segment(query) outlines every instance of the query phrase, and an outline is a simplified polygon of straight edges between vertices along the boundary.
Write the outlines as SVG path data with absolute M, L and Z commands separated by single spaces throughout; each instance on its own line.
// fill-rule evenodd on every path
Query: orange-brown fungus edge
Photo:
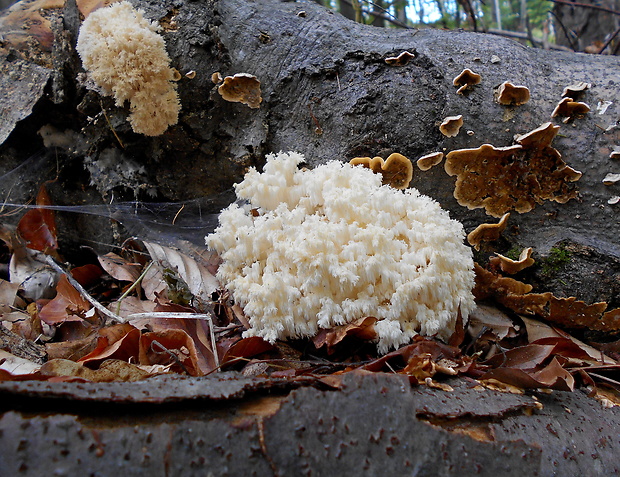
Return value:
M 577 196 L 578 190 L 569 183 L 576 181 L 581 177 L 581 173 L 571 168 L 563 161 L 559 152 L 549 145 L 560 128 L 550 123 L 545 123 L 540 127 L 518 138 L 516 145 L 500 148 L 485 144 L 476 149 L 465 149 L 453 151 L 448 154 L 444 166 L 447 173 L 452 176 L 457 175 L 454 196 L 460 204 L 470 209 L 485 208 L 486 213 L 495 217 L 500 217 L 508 211 L 515 210 L 520 213 L 528 212 L 545 200 L 552 200 L 562 204 Z

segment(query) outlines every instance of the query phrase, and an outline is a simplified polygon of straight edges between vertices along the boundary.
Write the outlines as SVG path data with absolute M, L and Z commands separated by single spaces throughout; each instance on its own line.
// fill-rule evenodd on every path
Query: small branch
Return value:
M 15 356 L 32 361 L 38 364 L 43 364 L 47 359 L 47 353 L 45 347 L 34 343 L 14 333 L 0 324 L 0 349 L 7 351 Z
M 213 324 L 212 315 L 208 314 L 189 313 L 177 312 L 152 312 L 148 313 L 138 313 L 132 314 L 127 317 L 127 321 L 142 319 L 199 319 L 209 321 L 210 341 L 211 339 L 212 352 L 214 359 L 216 368 L 219 368 L 219 359 L 217 351 L 215 335 L 215 327 Z M 218 328 L 218 332 L 225 329 L 230 329 L 228 328 Z
M 620 11 L 618 11 L 608 8 L 597 5 L 591 4 L 586 4 L 577 2 L 573 2 L 568 0 L 546 0 L 556 4 L 569 6 L 596 10 L 616 15 L 620 15 Z
M 599 51 L 599 54 L 602 54 L 606 48 L 607 48 L 620 32 L 620 28 L 618 28 L 610 37 L 602 47 Z
M 59 273 L 64 274 L 67 278 L 70 284 L 79 291 L 82 296 L 101 313 L 107 317 L 119 323 L 126 323 L 125 319 L 109 310 L 104 306 L 93 298 L 71 275 L 71 274 L 63 269 L 49 254 L 46 258 L 46 263 Z

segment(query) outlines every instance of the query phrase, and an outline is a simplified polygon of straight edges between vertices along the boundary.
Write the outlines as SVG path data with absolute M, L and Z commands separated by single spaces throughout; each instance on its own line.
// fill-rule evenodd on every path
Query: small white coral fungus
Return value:
M 173 82 L 173 70 L 169 67 L 170 60 L 165 48 L 164 39 L 157 33 L 159 25 L 144 18 L 142 10 L 135 10 L 129 2 L 123 1 L 95 11 L 89 15 L 80 28 L 77 44 L 77 49 L 84 67 L 95 82 L 107 94 L 113 94 L 117 105 L 122 106 L 125 101 L 129 100 L 131 109 L 129 120 L 134 131 L 149 136 L 156 136 L 164 133 L 169 126 L 177 123 L 180 106 L 176 86 Z
M 219 228 L 206 238 L 207 245 L 219 252 L 223 260 L 217 276 L 231 291 L 250 319 L 251 328 L 245 335 L 256 335 L 270 341 L 292 337 L 314 336 L 320 328 L 331 328 L 367 316 L 377 317 L 378 350 L 383 353 L 408 341 L 418 332 L 446 339 L 453 331 L 459 306 L 464 319 L 475 306 L 471 290 L 474 283 L 472 252 L 463 242 L 464 232 L 461 224 L 449 218 L 436 202 L 413 189 L 402 192 L 381 184 L 381 177 L 367 169 L 333 161 L 312 170 L 297 170 L 304 157 L 294 152 L 268 156 L 263 174 L 252 169 L 236 187 L 237 196 L 250 202 L 244 205 L 233 204 L 221 213 Z

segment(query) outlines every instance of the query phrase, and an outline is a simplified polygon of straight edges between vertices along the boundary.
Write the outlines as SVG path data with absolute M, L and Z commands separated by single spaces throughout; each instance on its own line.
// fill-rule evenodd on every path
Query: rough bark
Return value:
M 525 214 L 513 213 L 500 251 L 516 246 L 534 246 L 538 260 L 554 245 L 566 241 L 573 252 L 570 263 L 546 276 L 540 266 L 539 287 L 592 302 L 603 299 L 618 307 L 620 264 L 618 207 L 607 203 L 611 195 L 620 195 L 617 185 L 604 186 L 602 180 L 608 172 L 620 172 L 608 155 L 619 142 L 620 91 L 616 82 L 620 71 L 617 59 L 530 49 L 506 39 L 480 34 L 431 30 L 404 31 L 358 25 L 312 2 L 141 0 L 148 17 L 177 25 L 164 31 L 168 51 L 182 77 L 178 85 L 183 108 L 179 124 L 155 139 L 131 133 L 126 111 L 84 87 L 79 61 L 73 50 L 79 18 L 74 1 L 46 13 L 55 36 L 53 45 L 31 45 L 27 53 L 3 42 L 0 67 L 14 76 L 0 79 L 4 107 L 0 111 L 0 160 L 3 200 L 26 202 L 41 181 L 59 176 L 51 191 L 56 204 L 95 204 L 127 198 L 162 202 L 210 198 L 213 213 L 222 205 L 222 196 L 249 166 L 262 166 L 266 153 L 293 150 L 303 153 L 311 167 L 329 160 L 401 153 L 414 160 L 427 153 L 477 147 L 488 142 L 498 147 L 512 145 L 514 134 L 523 134 L 547 122 L 565 86 L 581 81 L 592 83 L 584 98 L 594 111 L 564 126 L 553 144 L 570 166 L 582 172 L 579 197 L 564 204 L 546 201 Z M 360 380 L 346 394 L 308 389 L 295 392 L 267 422 L 247 426 L 220 420 L 200 406 L 196 418 L 136 431 L 141 421 L 132 417 L 124 425 L 104 420 L 85 425 L 73 416 L 36 417 L 7 412 L 0 424 L 4 463 L 10 470 L 40 470 L 48 458 L 78 466 L 86 454 L 93 473 L 132 465 L 154 470 L 199 467 L 208 461 L 238 476 L 252 464 L 257 475 L 286 474 L 303 460 L 313 474 L 325 475 L 335 469 L 359 468 L 361 474 L 376 475 L 378 468 L 419 475 L 451 475 L 457 472 L 514 473 L 585 475 L 615 472 L 618 441 L 609 426 L 616 425 L 617 411 L 603 411 L 583 396 L 557 393 L 548 398 L 547 417 L 505 412 L 484 417 L 487 427 L 481 443 L 426 417 L 419 393 L 390 377 L 384 384 Z M 480 209 L 469 210 L 454 199 L 454 179 L 438 166 L 426 172 L 416 171 L 412 186 L 435 198 L 470 230 L 482 222 L 496 221 Z M 259 110 L 222 100 L 210 78 L 216 70 L 225 75 L 244 72 L 256 75 L 261 81 L 263 101 Z M 105 221 L 70 217 L 58 229 L 95 242 L 112 242 L 112 227 Z M 505 80 L 528 87 L 533 97 L 525 106 L 506 108 L 493 101 L 494 89 Z M 73 145 L 45 151 L 37 131 L 46 124 L 75 132 Z M 466 95 L 458 95 L 451 81 L 466 67 L 482 75 L 483 82 Z M 444 117 L 462 113 L 466 125 L 457 137 L 445 138 L 437 127 Z M 389 66 L 384 59 L 408 50 L 416 57 L 405 66 Z M 369 438 L 363 445 L 346 447 L 346 425 Z M 123 449 L 134 432 L 154 449 L 145 451 L 142 446 Z M 47 451 L 30 464 L 23 445 Z M 197 242 L 210 226 L 195 215 Z M 579 402 L 580 412 L 574 421 L 564 400 Z M 122 176 L 126 164 L 144 167 L 139 174 Z M 346 409 L 346 417 L 330 428 L 338 406 Z M 114 450 L 116 461 L 98 461 L 96 457 Z M 458 404 L 462 393 L 438 397 Z M 597 103 L 611 102 L 603 114 L 596 110 Z M 571 432 L 575 426 L 587 426 L 587 434 Z M 298 432 L 303 434 L 298 447 L 290 446 Z M 347 458 L 329 467 L 343 450 Z M 183 74 L 193 70 L 197 77 L 188 80 Z M 213 436 L 228 436 L 225 446 Z M 53 429 L 54 437 L 45 437 L 45 429 Z M 379 432 L 386 422 L 391 433 Z M 20 410 L 14 403 L 3 408 Z M 200 436 L 190 443 L 192 431 Z M 164 412 L 162 419 L 176 418 Z
M 77 78 L 81 66 L 73 48 L 79 24 L 75 3 L 69 1 L 62 11 L 47 11 L 55 41 L 47 49 L 30 47 L 27 53 L 6 47 L 1 67 L 12 72 L 13 78 L 2 85 L 7 107 L 0 128 L 0 139 L 12 133 L 0 148 L 4 172 L 42 150 L 37 130 L 45 124 L 76 132 L 74 148 L 54 151 L 45 177 L 39 164 L 33 169 L 36 180 L 57 177 L 55 199 L 60 204 L 96 203 L 127 198 L 173 201 L 210 197 L 228 190 L 250 165 L 261 166 L 267 153 L 293 149 L 305 154 L 310 167 L 328 160 L 401 153 L 414 160 L 426 153 L 476 147 L 486 143 L 499 147 L 511 145 L 516 134 L 524 134 L 549 120 L 565 86 L 584 80 L 592 85 L 583 98 L 593 109 L 586 117 L 564 125 L 553 143 L 568 165 L 584 173 L 578 183 L 579 197 L 564 204 L 546 201 L 527 214 L 513 213 L 503 249 L 532 246 L 541 257 L 553 246 L 567 240 L 586 252 L 574 254 L 573 262 L 589 286 L 562 286 L 571 280 L 555 280 L 555 292 L 594 302 L 617 279 L 619 251 L 616 239 L 620 231 L 616 208 L 607 199 L 620 193 L 616 186 L 604 186 L 602 180 L 608 172 L 618 172 L 616 163 L 608 158 L 613 146 L 620 142 L 619 116 L 618 63 L 613 58 L 529 49 L 507 39 L 481 34 L 427 30 L 406 31 L 362 26 L 311 2 L 170 2 L 139 2 L 149 16 L 167 25 L 172 17 L 178 26 L 163 31 L 174 66 L 182 73 L 197 71 L 194 80 L 183 76 L 178 85 L 183 108 L 179 124 L 157 138 L 133 134 L 126 120 L 127 111 L 114 106 L 112 100 L 87 90 Z M 469 229 L 491 219 L 481 209 L 467 210 L 453 198 L 454 182 L 439 165 L 427 172 L 416 172 L 412 186 L 435 198 Z M 244 72 L 256 75 L 261 81 L 263 101 L 259 110 L 222 100 L 210 78 L 216 70 L 225 75 Z M 505 80 L 529 87 L 532 99 L 523 106 L 508 108 L 493 101 L 494 89 Z M 457 95 L 451 79 L 468 67 L 482 75 L 483 82 L 466 95 Z M 9 202 L 27 202 L 37 180 L 25 183 L 7 179 L 2 189 Z M 462 113 L 465 123 L 459 136 L 446 139 L 437 128 L 443 117 Z M 107 222 L 81 219 L 80 225 L 103 243 L 113 240 Z M 416 54 L 406 66 L 388 66 L 384 60 L 405 50 Z M 215 201 L 211 212 L 231 198 L 225 194 Z M 610 272 L 598 281 L 601 264 Z M 66 221 L 68 235 L 72 234 L 73 217 Z M 123 175 L 123 169 L 138 169 L 142 172 Z M 596 107 L 611 102 L 604 113 Z
M 357 475 L 481 476 L 614 475 L 619 471 L 617 454 L 620 443 L 616 430 L 620 419 L 617 409 L 604 409 L 580 392 L 520 395 L 471 388 L 466 382 L 454 381 L 452 393 L 411 386 L 406 378 L 393 375 L 348 375 L 336 390 L 322 387 L 285 391 L 266 378 L 233 378 L 225 373 L 222 377 L 176 379 L 164 376 L 140 383 L 0 383 L 3 415 L 0 419 L 0 469 L 7 475 L 75 474 L 172 475 L 256 475 L 260 476 Z

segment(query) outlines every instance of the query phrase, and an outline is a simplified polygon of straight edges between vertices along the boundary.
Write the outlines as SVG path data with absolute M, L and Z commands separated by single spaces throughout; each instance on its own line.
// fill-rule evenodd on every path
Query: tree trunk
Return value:
M 51 188 L 54 202 L 63 205 L 114 203 L 124 199 L 179 201 L 211 198 L 214 212 L 230 197 L 222 197 L 250 166 L 262 167 L 266 153 L 294 150 L 305 155 L 309 168 L 333 159 L 347 161 L 356 156 L 383 156 L 397 151 L 415 161 L 423 155 L 491 144 L 497 147 L 512 146 L 515 135 L 525 134 L 548 121 L 566 86 L 582 81 L 592 84 L 583 97 L 593 111 L 561 126 L 553 144 L 568 165 L 584 174 L 575 184 L 580 196 L 565 203 L 541 200 L 528 214 L 513 212 L 499 248 L 533 247 L 538 261 L 560 242 L 572 247 L 574 257 L 564 271 L 538 285 L 562 296 L 573 296 L 591 302 L 606 300 L 611 308 L 620 306 L 619 205 L 607 202 L 620 194 L 617 184 L 603 185 L 605 174 L 620 171 L 609 153 L 620 143 L 620 92 L 614 78 L 620 75 L 617 59 L 529 49 L 515 42 L 493 36 L 455 31 L 382 29 L 360 25 L 314 3 L 231 0 L 210 1 L 148 0 L 137 2 L 150 19 L 162 21 L 168 52 L 181 75 L 178 87 L 182 105 L 180 121 L 160 137 L 151 138 L 132 133 L 125 109 L 116 107 L 112 99 L 87 90 L 74 49 L 79 17 L 74 1 L 68 0 L 63 10 L 47 10 L 54 36 L 54 46 L 30 41 L 27 51 L 16 46 L 18 37 L 3 30 L 5 40 L 0 47 L 0 174 L 6 174 L 0 187 L 7 202 L 26 202 L 43 180 L 58 178 Z M 470 450 L 483 458 L 492 454 L 493 465 L 473 457 L 463 462 L 487 476 L 499 471 L 508 443 L 517 474 L 519 461 L 543 474 L 573 475 L 615 471 L 618 446 L 617 434 L 589 428 L 587 449 L 564 427 L 574 424 L 562 405 L 549 405 L 548 426 L 561 428 L 562 443 L 546 448 L 548 438 L 531 437 L 540 431 L 525 414 L 502 411 L 503 427 L 491 430 L 485 446 L 430 418 L 423 424 L 442 427 L 429 439 L 448 455 L 465 456 Z M 382 420 L 400 413 L 408 419 L 395 437 L 350 416 L 381 443 L 381 457 L 368 450 L 373 440 L 350 448 L 353 456 L 372 455 L 369 475 L 396 452 L 394 467 L 400 474 L 431 465 L 405 445 L 421 423 L 412 407 L 396 407 L 373 394 L 372 406 L 354 408 Z M 469 231 L 481 223 L 498 221 L 483 210 L 464 207 L 454 197 L 455 180 L 439 165 L 426 172 L 416 171 L 411 185 L 440 202 Z M 271 469 L 288 469 L 290 456 L 281 454 L 275 426 L 237 428 L 210 420 L 209 433 L 221 426 L 261 454 L 274 448 L 277 455 L 260 462 Z M 245 72 L 260 79 L 263 100 L 258 110 L 222 99 L 210 77 L 217 71 L 224 76 Z M 495 89 L 504 81 L 529 87 L 532 99 L 524 106 L 504 107 L 493 101 Z M 58 230 L 88 227 L 90 241 L 112 242 L 114 229 L 103 219 L 68 219 Z M 312 429 L 313 453 L 331 431 L 327 420 L 339 417 L 313 408 L 312 421 L 289 430 Z M 48 123 L 72 139 L 46 151 L 37 132 Z M 482 76 L 482 83 L 459 95 L 452 80 L 467 67 Z M 617 413 L 601 410 L 596 403 L 584 408 L 582 422 L 617 423 Z M 446 116 L 463 115 L 464 125 L 457 137 L 444 137 L 437 127 Z M 193 218 L 196 243 L 213 226 L 197 213 Z M 385 60 L 407 50 L 415 57 L 402 66 L 388 65 Z M 316 391 L 328 405 L 346 405 L 346 399 L 330 401 L 325 391 Z M 287 413 L 269 422 L 296 423 Z M 302 414 L 291 397 L 286 412 Z M 21 426 L 21 416 L 5 416 L 5 421 Z M 308 464 L 310 470 L 324 464 L 319 456 Z M 385 385 L 396 398 L 400 383 Z M 339 443 L 330 441 L 330 457 L 335 457 Z M 530 426 L 534 433 L 525 440 L 521 428 Z M 309 389 L 300 402 L 317 398 Z M 457 462 L 445 474 L 463 470 Z M 494 424 L 496 417 L 487 416 L 482 421 Z M 319 421 L 326 433 L 314 432 Z M 363 391 L 350 398 L 365 400 Z M 418 399 L 406 390 L 408 402 Z M 344 426 L 334 436 L 348 432 Z

